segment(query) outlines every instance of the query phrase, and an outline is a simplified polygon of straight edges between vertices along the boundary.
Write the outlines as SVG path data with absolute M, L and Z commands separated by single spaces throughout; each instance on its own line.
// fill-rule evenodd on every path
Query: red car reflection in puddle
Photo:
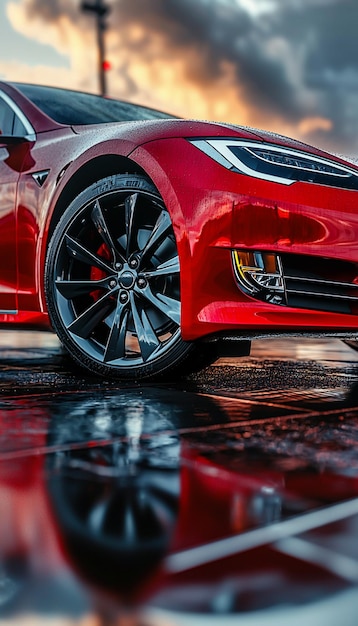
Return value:
M 345 473 L 319 472 L 317 468 L 281 471 L 269 470 L 260 462 L 240 467 L 235 450 L 221 464 L 219 455 L 215 461 L 180 432 L 189 405 L 173 408 L 170 398 L 164 401 L 158 390 L 108 392 L 103 397 L 78 394 L 66 396 L 62 408 L 51 398 L 32 403 L 27 399 L 13 399 L 10 406 L 3 402 L 0 414 L 1 433 L 11 424 L 18 431 L 11 450 L 2 453 L 0 464 L 0 616 L 17 621 L 20 615 L 37 615 L 39 621 L 51 613 L 71 618 L 99 610 L 98 605 L 153 604 L 171 612 L 187 611 L 206 615 L 220 613 L 221 617 L 276 608 L 284 603 L 303 605 L 350 589 L 358 580 L 318 559 L 317 544 L 327 537 L 337 541 L 354 530 L 353 518 L 336 508 L 354 502 L 358 495 L 358 479 Z M 197 396 L 191 411 L 200 421 L 211 412 L 223 420 L 222 409 L 213 399 Z M 335 525 L 325 526 L 324 521 L 300 525 L 310 513 L 330 505 L 337 512 Z M 302 548 L 311 546 L 311 560 L 293 554 L 298 533 Z M 282 529 L 282 537 L 272 541 L 269 532 L 271 528 Z M 229 549 L 217 555 L 215 549 L 227 540 Z M 297 519 L 296 531 L 286 525 Z

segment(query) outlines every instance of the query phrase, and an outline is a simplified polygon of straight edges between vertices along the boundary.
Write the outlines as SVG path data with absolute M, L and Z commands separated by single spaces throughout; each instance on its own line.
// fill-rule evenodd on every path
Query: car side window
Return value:
M 13 110 L 5 101 L 0 98 L 0 136 L 2 134 L 8 136 L 25 136 L 27 132 L 24 125 Z
M 0 99 L 0 126 L 1 134 L 6 135 L 13 135 L 13 129 L 15 113 L 4 101 Z

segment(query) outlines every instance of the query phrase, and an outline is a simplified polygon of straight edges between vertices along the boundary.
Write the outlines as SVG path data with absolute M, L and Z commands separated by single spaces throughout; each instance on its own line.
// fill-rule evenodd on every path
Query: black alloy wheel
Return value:
M 135 379 L 152 376 L 171 370 L 183 362 L 193 349 L 192 344 L 183 341 L 180 332 L 180 267 L 177 247 L 170 216 L 158 192 L 151 182 L 143 176 L 126 174 L 108 177 L 92 185 L 78 196 L 69 206 L 57 226 L 48 248 L 46 266 L 45 287 L 49 313 L 54 329 L 73 358 L 91 371 L 101 375 Z

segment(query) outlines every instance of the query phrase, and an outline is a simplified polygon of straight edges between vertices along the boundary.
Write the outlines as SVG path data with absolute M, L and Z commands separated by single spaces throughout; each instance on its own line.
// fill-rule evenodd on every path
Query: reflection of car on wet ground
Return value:
M 129 598 L 143 600 L 151 606 L 156 619 L 148 623 L 198 624 L 207 619 L 213 623 L 232 623 L 239 618 L 241 623 L 269 623 L 271 615 L 280 624 L 297 610 L 300 615 L 331 614 L 324 623 L 333 624 L 344 601 L 354 606 L 350 583 L 330 571 L 327 551 L 320 565 L 293 557 L 267 541 L 250 550 L 245 549 L 245 537 L 256 530 L 265 533 L 273 523 L 282 523 L 310 510 L 358 497 L 357 477 L 340 473 L 299 470 L 282 472 L 258 465 L 250 470 L 246 465 L 222 464 L 179 437 L 175 418 L 170 417 L 170 400 L 155 389 L 146 389 L 139 398 L 136 389 L 104 394 L 99 403 L 98 394 L 68 394 L 66 401 L 67 415 L 62 420 L 56 398 L 47 398 L 41 403 L 27 399 L 13 399 L 12 406 L 0 410 L 0 424 L 4 426 L 11 418 L 15 425 L 23 419 L 24 405 L 27 410 L 28 430 L 22 433 L 19 428 L 17 446 L 0 464 L 0 618 L 10 618 L 20 624 L 20 615 L 34 615 L 36 623 L 45 623 L 49 612 L 64 616 L 88 609 L 85 590 L 89 588 L 92 608 L 94 597 L 109 597 L 119 602 Z M 242 536 L 244 548 L 222 558 L 211 558 L 212 543 Z M 341 523 L 319 533 L 322 541 L 331 534 L 332 541 L 340 542 L 347 528 Z M 183 554 L 197 548 L 205 553 L 204 563 L 183 563 Z M 198 414 L 208 407 L 208 398 L 198 396 L 196 408 Z M 188 412 L 185 404 L 177 407 L 180 414 Z M 80 438 L 86 428 L 87 441 Z M 161 421 L 153 419 L 154 414 L 161 415 Z
M 92 371 L 103 375 L 133 378 L 146 377 L 177 368 L 196 368 L 223 354 L 247 355 L 249 338 L 256 333 L 326 330 L 347 333 L 357 328 L 358 279 L 357 206 L 358 170 L 355 166 L 306 145 L 270 133 L 224 124 L 179 120 L 146 108 L 86 94 L 29 85 L 0 83 L 0 183 L 1 189 L 0 304 L 1 322 L 47 324 L 47 310 L 56 332 L 74 359 Z

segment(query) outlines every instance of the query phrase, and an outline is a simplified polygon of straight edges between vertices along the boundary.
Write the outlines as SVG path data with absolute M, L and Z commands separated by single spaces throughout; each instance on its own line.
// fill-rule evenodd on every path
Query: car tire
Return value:
M 103 376 L 127 379 L 141 379 L 179 370 L 185 371 L 190 358 L 190 370 L 208 363 L 208 355 L 198 350 L 193 361 L 194 344 L 182 340 L 180 329 L 180 291 L 179 260 L 175 237 L 170 217 L 162 199 L 154 185 L 144 176 L 137 174 L 120 174 L 105 178 L 93 184 L 77 196 L 67 208 L 57 226 L 49 243 L 45 271 L 45 289 L 49 314 L 54 329 L 74 360 L 92 372 Z

